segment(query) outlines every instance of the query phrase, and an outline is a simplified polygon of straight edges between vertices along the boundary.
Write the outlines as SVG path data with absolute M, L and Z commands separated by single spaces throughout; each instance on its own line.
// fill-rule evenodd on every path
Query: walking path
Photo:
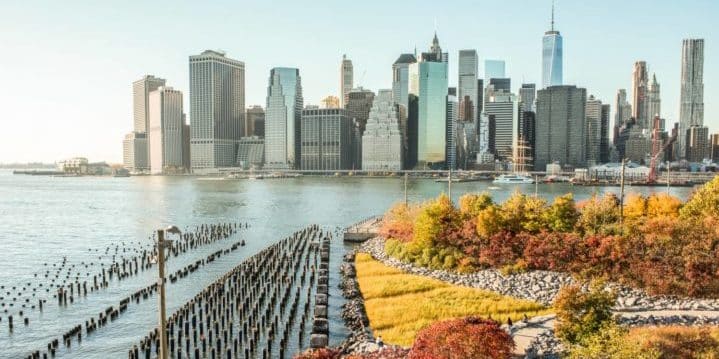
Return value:
M 614 313 L 620 316 L 620 321 L 629 323 L 636 322 L 638 318 L 645 320 L 633 326 L 670 324 L 666 321 L 682 324 L 676 320 L 683 318 L 687 321 L 719 321 L 719 311 L 699 310 L 650 310 L 648 311 L 615 311 Z M 542 334 L 553 332 L 555 323 L 555 315 L 547 315 L 531 318 L 527 321 L 520 321 L 516 323 L 509 329 L 505 324 L 504 328 L 508 330 L 515 342 L 515 346 L 514 355 L 521 356 L 525 356 L 532 345 L 538 338 Z M 654 319 L 654 323 L 647 323 L 646 320 L 650 318 Z

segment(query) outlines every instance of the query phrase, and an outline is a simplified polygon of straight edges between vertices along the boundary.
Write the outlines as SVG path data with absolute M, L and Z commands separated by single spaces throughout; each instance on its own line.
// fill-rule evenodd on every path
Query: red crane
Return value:
M 651 184 L 656 183 L 658 171 L 657 164 L 658 157 L 669 147 L 676 141 L 676 135 L 669 138 L 666 143 L 662 144 L 660 124 L 661 120 L 658 115 L 653 120 L 652 143 L 652 156 L 650 162 L 650 168 L 647 180 L 647 182 Z

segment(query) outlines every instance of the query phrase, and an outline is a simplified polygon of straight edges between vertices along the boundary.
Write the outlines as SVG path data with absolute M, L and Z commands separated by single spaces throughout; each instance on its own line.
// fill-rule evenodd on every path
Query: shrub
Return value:
M 647 215 L 650 217 L 658 217 L 662 216 L 677 217 L 679 213 L 682 203 L 678 198 L 665 193 L 656 193 L 649 196 L 647 200 Z
M 462 214 L 469 218 L 473 218 L 477 216 L 481 211 L 493 204 L 493 202 L 490 195 L 487 192 L 479 194 L 466 194 L 460 197 L 459 202 L 459 209 Z
M 395 239 L 406 242 L 412 240 L 413 236 L 414 223 L 417 215 L 417 210 L 416 206 L 408 206 L 403 203 L 399 203 L 390 208 L 385 215 L 381 226 L 379 232 L 381 236 L 387 239 Z
M 618 233 L 617 225 L 619 221 L 620 211 L 618 198 L 612 192 L 600 197 L 595 196 L 579 204 L 580 214 L 577 224 L 581 231 L 586 234 L 614 234 Z
M 309 349 L 295 356 L 294 359 L 337 359 L 341 358 L 342 354 L 341 350 L 334 348 L 321 348 L 319 349 Z
M 569 344 L 577 344 L 601 330 L 604 326 L 613 323 L 611 308 L 615 305 L 616 295 L 612 292 L 606 291 L 602 282 L 596 281 L 590 285 L 589 291 L 584 292 L 578 284 L 562 288 L 555 299 L 554 306 L 556 313 L 555 333 L 558 338 Z
M 558 271 L 568 271 L 572 269 L 574 263 L 579 262 L 580 258 L 584 257 L 585 248 L 584 243 L 579 235 L 571 233 L 563 233 L 542 231 L 536 235 L 524 236 L 523 240 L 525 244 L 522 255 L 529 268 L 536 269 Z
M 556 197 L 553 203 L 544 213 L 544 221 L 551 230 L 555 231 L 568 232 L 573 230 L 579 217 L 579 213 L 574 203 L 572 194 L 567 194 L 562 196 Z
M 681 208 L 680 213 L 681 217 L 688 220 L 700 220 L 709 217 L 719 218 L 719 176 L 715 176 L 714 179 L 695 191 L 687 203 Z
M 582 340 L 579 344 L 571 346 L 568 352 L 569 359 L 595 359 L 618 358 L 649 359 L 660 358 L 659 351 L 655 349 L 649 349 L 642 346 L 637 339 L 627 337 L 627 330 L 615 324 L 609 324 L 605 325 L 595 333 L 588 336 Z
M 384 347 L 381 349 L 373 352 L 360 354 L 355 354 L 347 356 L 345 359 L 403 359 L 407 357 L 409 350 L 404 348 L 392 346 L 393 347 Z
M 704 327 L 665 326 L 667 327 L 649 327 L 635 328 L 630 330 L 627 336 L 629 341 L 634 342 L 639 346 L 658 353 L 661 358 L 715 358 L 719 357 L 719 330 L 715 327 L 712 329 Z
M 419 332 L 408 357 L 413 359 L 469 358 L 510 358 L 514 347 L 514 342 L 510 335 L 500 327 L 498 323 L 492 320 L 487 320 L 474 317 L 469 317 L 435 323 Z
M 522 257 L 527 240 L 526 239 L 527 235 L 517 235 L 508 231 L 502 231 L 491 236 L 486 240 L 482 242 L 483 245 L 479 247 L 478 258 L 480 264 L 485 266 L 500 267 L 513 264 Z
M 624 203 L 623 214 L 624 220 L 630 224 L 637 222 L 644 217 L 645 217 L 647 208 L 647 200 L 642 195 L 634 193 L 630 193 L 627 197 Z

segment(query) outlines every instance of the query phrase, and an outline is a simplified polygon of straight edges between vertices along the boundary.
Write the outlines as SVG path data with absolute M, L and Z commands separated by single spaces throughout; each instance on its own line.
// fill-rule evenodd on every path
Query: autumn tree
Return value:
M 435 323 L 419 331 L 407 358 L 414 359 L 475 358 L 510 358 L 515 344 L 511 336 L 501 328 L 497 322 L 476 317 L 468 317 Z
M 403 242 L 408 242 L 412 240 L 413 236 L 414 224 L 418 210 L 416 206 L 409 206 L 403 203 L 398 203 L 391 207 L 384 216 L 379 232 L 380 235 L 386 239 L 396 239 Z
M 460 197 L 459 202 L 458 201 L 460 213 L 464 215 L 468 218 L 473 218 L 478 217 L 479 213 L 491 205 L 493 205 L 493 201 L 490 195 L 487 192 L 479 194 L 466 194 Z
M 583 233 L 592 235 L 595 234 L 612 234 L 619 233 L 617 226 L 620 214 L 619 201 L 616 195 L 612 193 L 608 193 L 601 197 L 594 196 L 578 205 L 580 212 L 577 225 Z
M 571 193 L 555 198 L 553 203 L 543 214 L 545 222 L 550 230 L 561 232 L 569 232 L 573 230 L 579 217 L 579 213 L 577 209 Z
M 708 217 L 719 218 L 719 176 L 715 176 L 713 180 L 709 182 L 694 192 L 688 202 L 684 205 L 680 211 L 681 217 L 688 220 L 693 220 L 702 219 Z
M 677 217 L 682 204 L 678 198 L 662 192 L 663 193 L 657 193 L 650 195 L 647 199 L 646 212 L 649 217 L 657 217 L 662 216 Z
M 600 331 L 604 326 L 613 322 L 611 309 L 616 301 L 616 295 L 612 292 L 605 290 L 602 282 L 596 281 L 590 284 L 589 291 L 583 291 L 580 285 L 573 285 L 562 288 L 555 299 L 554 306 L 556 313 L 555 333 L 558 338 L 569 344 L 576 344 Z

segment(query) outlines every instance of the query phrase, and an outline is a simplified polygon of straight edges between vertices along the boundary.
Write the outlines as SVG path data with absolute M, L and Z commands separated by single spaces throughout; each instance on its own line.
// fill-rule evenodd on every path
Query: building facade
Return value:
M 691 126 L 686 132 L 686 160 L 690 162 L 702 162 L 704 159 L 709 157 L 708 154 L 709 144 L 708 140 L 709 132 L 708 128 L 703 126 Z
M 517 97 L 513 94 L 502 91 L 489 97 L 485 105 L 485 113 L 488 119 L 490 125 L 489 134 L 489 144 L 490 152 L 494 154 L 497 158 L 504 160 L 511 160 L 513 156 L 513 150 L 518 140 L 519 112 L 519 106 Z
M 236 159 L 236 145 L 244 132 L 245 114 L 245 68 L 243 62 L 226 57 L 224 53 L 207 50 L 198 55 L 194 55 L 189 57 L 190 79 L 190 99 L 191 137 L 190 141 L 191 151 L 191 164 L 193 172 L 213 172 L 222 167 L 229 167 L 234 166 Z
M 353 66 L 352 61 L 348 59 L 346 55 L 343 55 L 340 72 L 340 102 L 339 107 L 344 108 L 348 102 L 348 96 L 350 92 L 353 88 Z
M 661 118 L 661 106 L 660 85 L 657 81 L 656 74 L 653 74 L 652 79 L 647 88 L 647 109 L 646 114 L 648 117 L 650 124 L 650 130 L 653 130 L 653 120 L 656 116 Z M 659 129 L 664 132 L 664 125 Z
M 257 169 L 262 168 L 264 161 L 264 139 L 258 136 L 242 137 L 238 143 L 237 166 L 243 169 Z
M 131 132 L 124 137 L 123 144 L 123 164 L 129 171 L 138 173 L 149 170 L 149 166 L 148 162 L 149 156 L 147 152 L 148 148 L 146 133 L 144 132 Z
M 587 165 L 591 167 L 601 163 L 601 154 L 602 122 L 602 109 L 603 105 L 601 100 L 597 99 L 591 94 L 587 100 L 585 110 L 586 116 L 585 120 L 586 126 L 586 157 Z
M 422 168 L 443 168 L 446 157 L 446 124 L 448 80 L 448 67 L 446 62 L 424 61 L 417 64 L 419 72 L 418 119 L 418 138 L 417 167 Z
M 265 112 L 263 108 L 259 105 L 255 105 L 246 109 L 246 118 L 245 133 L 244 137 L 251 137 L 253 136 L 264 137 L 265 129 Z
M 375 95 L 373 91 L 359 87 L 351 90 L 348 94 L 348 100 L 346 103 L 345 108 L 347 111 L 347 115 L 359 126 L 361 133 L 363 132 L 372 106 Z
M 301 80 L 298 68 L 273 68 L 270 73 L 265 118 L 265 167 L 276 169 L 289 169 L 300 168 L 300 147 L 301 118 L 303 103 Z
M 681 75 L 680 110 L 680 143 L 679 150 L 682 157 L 686 152 L 686 138 L 688 138 L 688 129 L 693 126 L 704 126 L 704 103 L 703 99 L 704 91 L 703 76 L 704 54 L 704 39 L 685 39 L 682 46 Z
M 184 128 L 183 97 L 181 92 L 170 87 L 161 87 L 149 94 L 149 136 L 150 170 L 151 174 L 175 173 L 184 172 L 183 137 Z
M 625 89 L 619 89 L 616 96 L 615 105 L 614 130 L 613 139 L 615 146 L 619 137 L 619 132 L 622 127 L 629 121 L 632 116 L 632 112 L 631 105 L 628 101 L 627 93 Z
M 351 169 L 352 157 L 351 143 L 353 134 L 351 120 L 344 109 L 306 109 L 301 111 L 301 170 L 344 170 Z
M 648 76 L 647 65 L 645 61 L 637 61 L 634 65 L 632 81 L 632 115 L 636 120 L 639 127 L 643 129 L 649 129 L 649 116 L 647 113 L 648 108 L 647 104 L 648 88 L 649 81 Z
M 139 132 L 144 133 L 148 132 L 149 126 L 149 94 L 157 89 L 166 85 L 166 80 L 152 75 L 147 75 L 133 83 L 133 108 L 134 132 Z
M 478 113 L 479 107 L 478 102 L 480 98 L 480 91 L 478 88 L 478 56 L 476 50 L 472 49 L 470 50 L 460 50 L 458 60 L 458 106 L 459 106 L 458 119 L 464 122 L 475 122 L 478 118 Z
M 457 89 L 451 86 L 448 90 L 447 100 L 446 128 L 445 135 L 446 139 L 445 154 L 446 169 L 458 169 L 457 152 L 458 152 L 457 145 L 457 133 L 459 118 L 459 102 L 457 96 Z
M 392 90 L 379 90 L 377 95 L 374 100 L 362 139 L 362 169 L 368 171 L 398 171 L 403 169 L 403 140 L 400 126 L 399 115 L 399 105 L 394 103 Z
M 537 113 L 535 159 L 535 170 L 544 170 L 548 164 L 557 162 L 562 166 L 582 167 L 586 165 L 585 150 L 585 109 L 587 97 L 585 89 L 567 85 L 562 86 L 552 86 L 537 92 Z

